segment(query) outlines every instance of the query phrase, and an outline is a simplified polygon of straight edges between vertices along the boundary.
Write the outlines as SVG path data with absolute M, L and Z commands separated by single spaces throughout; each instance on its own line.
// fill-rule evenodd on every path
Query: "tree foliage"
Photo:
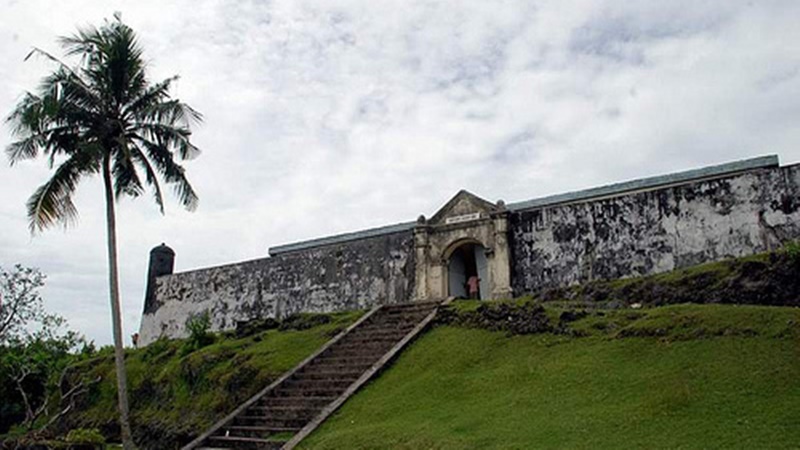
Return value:
M 18 264 L 12 270 L 7 270 L 0 265 L 0 345 L 24 341 L 29 337 L 35 334 L 40 338 L 47 338 L 42 334 L 50 333 L 59 328 L 63 323 L 63 319 L 57 315 L 45 313 L 39 290 L 44 284 L 45 277 L 37 268 L 24 267 Z
M 201 115 L 184 103 L 171 97 L 170 90 L 178 77 L 173 77 L 154 83 L 148 78 L 142 49 L 133 30 L 122 22 L 120 15 L 116 14 L 114 20 L 108 21 L 100 28 L 89 26 L 59 41 L 67 57 L 78 63 L 70 65 L 37 48 L 30 54 L 44 56 L 56 64 L 55 70 L 42 79 L 37 91 L 26 93 L 7 119 L 16 140 L 5 149 L 11 164 L 43 156 L 53 171 L 51 178 L 34 191 L 26 204 L 31 233 L 35 233 L 56 224 L 68 225 L 76 220 L 77 211 L 73 198 L 81 179 L 98 174 L 102 177 L 105 197 L 109 272 L 109 288 L 116 363 L 118 399 L 123 446 L 127 450 L 133 449 L 129 420 L 118 274 L 115 201 L 123 196 L 139 197 L 149 186 L 162 213 L 165 209 L 159 178 L 172 186 L 181 204 L 189 210 L 196 209 L 198 198 L 185 175 L 185 169 L 176 161 L 193 158 L 200 152 L 190 141 L 190 124 L 200 121 Z
M 84 354 L 93 353 L 93 345 L 89 344 L 77 333 L 66 329 L 66 320 L 61 316 L 46 312 L 39 291 L 44 285 L 45 276 L 37 269 L 17 265 L 10 272 L 0 267 L 0 294 L 2 301 L 0 316 L 2 323 L 0 330 L 0 399 L 0 432 L 5 432 L 12 424 L 21 424 L 26 429 L 30 430 L 38 419 L 49 414 L 54 405 L 47 394 L 56 391 L 60 377 L 67 365 L 77 357 L 76 351 L 82 343 Z
M 42 80 L 36 92 L 27 92 L 7 119 L 17 140 L 6 148 L 11 165 L 43 155 L 55 170 L 52 177 L 35 191 L 27 203 L 28 215 L 32 231 L 40 231 L 57 223 L 68 225 L 77 218 L 77 210 L 72 200 L 80 179 L 101 173 L 105 165 L 110 167 L 115 197 L 142 195 L 147 184 L 152 187 L 155 201 L 163 213 L 164 204 L 158 174 L 173 187 L 182 204 L 192 211 L 197 205 L 197 196 L 185 175 L 185 170 L 174 158 L 191 159 L 200 153 L 190 141 L 190 124 L 201 119 L 199 112 L 169 95 L 177 76 L 152 84 L 147 76 L 141 49 L 134 32 L 117 17 L 100 28 L 90 27 L 82 28 L 73 36 L 61 38 L 60 42 L 67 56 L 77 58 L 80 64 L 70 66 L 46 52 L 36 49 L 31 55 L 41 55 L 56 63 L 57 69 Z

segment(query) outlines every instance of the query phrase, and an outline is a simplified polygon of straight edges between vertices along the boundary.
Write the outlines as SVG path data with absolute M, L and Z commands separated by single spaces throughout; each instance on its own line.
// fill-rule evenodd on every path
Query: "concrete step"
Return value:
M 370 366 L 380 358 L 358 357 L 331 357 L 325 356 L 315 360 L 316 366 L 327 366 L 325 365 L 348 367 L 353 369 L 360 368 L 364 366 Z
M 317 407 L 322 408 L 335 400 L 337 396 L 274 396 L 270 395 L 259 400 L 255 406 L 272 407 L 278 407 L 315 408 Z
M 385 340 L 387 341 L 355 342 L 346 342 L 341 345 L 338 345 L 329 349 L 325 356 L 329 356 L 335 353 L 340 354 L 342 352 L 357 351 L 361 351 L 366 354 L 381 353 L 387 353 L 400 339 L 393 341 Z
M 372 320 L 364 324 L 364 329 L 380 328 L 381 329 L 393 329 L 412 326 L 419 322 L 426 314 L 418 316 L 392 316 L 376 317 Z
M 386 305 L 381 308 L 379 312 L 382 313 L 411 312 L 426 311 L 430 311 L 437 307 L 439 303 L 433 302 L 420 302 L 418 303 L 408 303 L 402 304 Z
M 407 332 L 411 331 L 418 321 L 397 321 L 395 322 L 387 322 L 371 324 L 366 324 L 363 326 L 358 328 L 357 331 L 363 332 L 374 331 L 389 331 L 387 330 L 402 332 Z
M 383 306 L 369 318 L 246 409 L 232 420 L 222 426 L 198 448 L 215 449 L 279 449 L 285 442 L 286 434 L 296 433 L 320 414 L 327 405 L 331 404 L 433 311 L 437 304 L 436 302 Z
M 418 312 L 389 312 L 382 314 L 377 314 L 371 318 L 363 325 L 368 325 L 385 324 L 389 325 L 406 324 L 423 318 L 428 315 L 431 311 L 420 311 Z
M 357 331 L 336 343 L 338 344 L 366 343 L 377 342 L 387 342 L 398 341 L 404 337 L 407 333 L 392 331 L 379 331 L 361 332 Z
M 309 420 L 316 416 L 321 411 L 322 407 L 288 406 L 283 406 L 279 407 L 275 406 L 268 407 L 264 406 L 254 406 L 247 409 L 244 415 L 247 416 L 260 417 L 266 419 L 288 419 Z
M 299 372 L 295 376 L 299 379 L 318 379 L 325 380 L 329 379 L 350 380 L 354 380 L 358 378 L 363 374 L 365 370 L 354 369 L 354 370 L 349 369 L 336 371 L 337 370 L 318 370 L 322 368 L 317 367 L 316 370 L 311 370 Z
M 356 332 L 344 339 L 338 342 L 334 347 L 340 345 L 351 345 L 355 344 L 360 345 L 368 344 L 389 343 L 397 341 L 401 339 L 408 333 L 404 332 L 399 332 L 388 330 L 383 331 Z
M 380 321 L 400 321 L 409 320 L 406 318 L 415 317 L 420 317 L 429 313 L 429 310 L 396 311 L 390 311 L 379 311 L 369 318 L 367 323 L 376 323 Z
M 361 371 L 362 373 L 375 363 L 371 361 L 367 363 L 357 364 L 348 363 L 344 364 L 337 362 L 337 360 L 332 361 L 319 360 L 309 367 L 324 372 L 356 371 Z
M 318 397 L 325 396 L 329 397 L 331 396 L 336 397 L 346 390 L 346 388 L 324 388 L 320 387 L 318 388 L 307 387 L 309 388 L 301 387 L 286 387 L 280 386 L 274 390 L 274 395 L 278 397 Z
M 264 437 L 264 434 L 292 431 L 303 427 L 309 421 L 306 419 L 275 419 L 257 415 L 239 415 L 234 420 L 233 424 L 226 425 L 223 429 L 239 433 L 257 433 L 244 435 L 253 435 L 256 437 Z
M 406 335 L 393 336 L 386 335 L 377 337 L 363 336 L 354 336 L 339 343 L 339 345 L 331 347 L 331 349 L 338 347 L 346 348 L 351 347 L 367 348 L 369 346 L 384 346 L 388 350 L 403 338 Z
M 352 381 L 348 380 L 323 380 L 291 379 L 281 385 L 281 388 L 290 389 L 298 388 L 299 389 L 340 389 L 344 390 L 352 384 Z
M 291 378 L 294 380 L 307 382 L 314 381 L 331 381 L 352 383 L 354 381 L 358 379 L 363 371 L 340 372 L 332 371 L 327 371 L 319 373 L 307 373 L 297 374 Z
M 220 444 L 224 448 L 239 449 L 270 450 L 279 450 L 286 441 L 278 441 L 260 438 L 236 436 L 212 436 L 207 439 L 214 445 Z
M 330 358 L 355 357 L 372 358 L 378 359 L 390 349 L 392 345 L 391 344 L 386 346 L 370 348 L 366 346 L 353 346 L 332 348 L 325 352 L 325 357 Z

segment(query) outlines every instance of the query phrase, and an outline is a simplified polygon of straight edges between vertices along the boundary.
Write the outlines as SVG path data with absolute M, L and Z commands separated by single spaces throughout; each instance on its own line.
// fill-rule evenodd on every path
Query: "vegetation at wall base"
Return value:
M 358 318 L 363 311 L 321 315 L 301 314 L 288 317 L 272 329 L 262 330 L 252 326 L 242 326 L 249 332 L 215 334 L 212 342 L 190 351 L 196 344 L 189 339 L 175 340 L 159 340 L 142 349 L 126 349 L 126 360 L 131 397 L 131 414 L 134 440 L 140 449 L 172 449 L 180 447 L 259 390 L 293 367 Z M 109 442 L 119 442 L 120 433 L 116 404 L 113 347 L 102 348 L 94 357 L 84 359 L 70 367 L 62 382 L 66 385 L 90 382 L 88 392 L 77 401 L 75 409 L 42 433 L 28 433 L 19 428 L 0 438 L 0 448 L 43 448 L 59 448 L 70 443 L 67 439 L 72 431 L 72 439 L 91 437 L 94 429 Z
M 800 323 L 800 308 L 737 304 L 748 300 L 741 295 L 730 301 L 720 296 L 737 286 L 760 286 L 766 292 L 753 303 L 780 298 L 787 305 L 797 304 L 798 292 L 775 284 L 800 265 L 789 249 L 773 253 L 713 263 L 649 277 L 597 282 L 560 291 L 564 295 L 491 302 L 460 300 L 441 310 L 432 329 L 413 344 L 386 371 L 353 398 L 302 445 L 306 448 L 648 448 L 793 448 L 800 439 Z M 144 348 L 126 351 L 131 391 L 134 438 L 141 449 L 176 449 L 310 354 L 363 313 L 330 314 L 300 314 L 280 320 L 264 318 L 240 324 L 230 332 L 209 335 L 203 316 L 193 323 L 194 337 L 182 340 L 159 340 Z M 116 396 L 112 348 L 78 357 L 52 395 L 56 404 L 59 391 L 83 382 L 89 386 L 72 411 L 36 437 L 18 427 L 5 436 L 7 444 L 45 444 L 51 448 L 68 445 L 66 437 L 118 441 L 120 432 L 115 409 Z M 680 286 L 691 286 L 709 296 L 712 301 L 676 304 Z M 666 292 L 664 304 L 639 300 L 636 293 Z M 592 297 L 603 288 L 608 296 Z
M 782 306 L 800 306 L 800 243 L 790 242 L 778 251 L 698 265 L 650 276 L 610 280 L 591 281 L 580 285 L 546 290 L 535 295 L 542 301 L 570 302 L 578 304 L 620 307 L 636 304 L 651 306 L 660 306 L 672 304 L 692 303 L 752 304 Z

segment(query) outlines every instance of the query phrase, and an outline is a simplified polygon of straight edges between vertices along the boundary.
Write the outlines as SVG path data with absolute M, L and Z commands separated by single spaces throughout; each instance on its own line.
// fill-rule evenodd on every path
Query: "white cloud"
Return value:
M 778 153 L 785 163 L 800 160 L 800 129 L 794 125 L 800 108 L 799 3 L 791 1 L 749 2 L 670 2 L 524 1 L 484 2 L 252 1 L 103 2 L 86 0 L 65 5 L 41 1 L 0 3 L 0 54 L 7 63 L 0 67 L 0 112 L 8 113 L 24 89 L 32 89 L 49 67 L 44 61 L 21 61 L 33 45 L 57 52 L 55 37 L 73 32 L 77 24 L 97 24 L 117 11 L 139 33 L 154 80 L 180 73 L 176 95 L 205 114 L 205 123 L 196 130 L 195 141 L 205 152 L 186 167 L 201 197 L 200 210 L 190 215 L 172 201 L 162 218 L 148 197 L 121 203 L 119 232 L 126 335 L 138 329 L 149 248 L 165 241 L 176 250 L 178 270 L 264 256 L 271 245 L 414 219 L 420 213 L 430 215 L 461 187 L 489 198 L 511 201 L 768 153 Z M 0 264 L 22 263 L 41 267 L 49 276 L 45 295 L 50 307 L 68 316 L 74 325 L 103 344 L 109 341 L 102 193 L 96 179 L 83 184 L 77 197 L 82 221 L 67 232 L 54 230 L 30 239 L 25 221 L 24 200 L 49 175 L 42 161 L 0 168 Z M 0 132 L 0 147 L 10 143 L 10 135 Z

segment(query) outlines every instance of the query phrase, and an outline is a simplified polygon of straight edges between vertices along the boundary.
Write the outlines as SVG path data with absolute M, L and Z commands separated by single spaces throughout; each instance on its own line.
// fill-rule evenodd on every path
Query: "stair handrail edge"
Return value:
M 439 307 L 448 305 L 455 298 L 449 297 L 443 301 L 436 305 L 430 313 L 413 329 L 407 334 L 354 382 L 335 400 L 324 408 L 318 415 L 307 424 L 282 446 L 281 450 L 292 450 L 305 438 L 317 428 L 350 397 L 368 381 L 382 368 L 390 361 L 412 340 L 433 321 L 437 314 Z
M 217 431 L 225 426 L 237 416 L 255 403 L 272 390 L 292 376 L 321 354 L 378 311 L 383 305 L 376 305 L 360 318 L 322 346 L 316 352 L 309 356 L 289 371 L 284 374 L 269 385 L 251 397 L 226 416 L 215 423 L 206 431 L 192 441 L 181 448 L 181 450 L 192 450 L 209 438 Z

